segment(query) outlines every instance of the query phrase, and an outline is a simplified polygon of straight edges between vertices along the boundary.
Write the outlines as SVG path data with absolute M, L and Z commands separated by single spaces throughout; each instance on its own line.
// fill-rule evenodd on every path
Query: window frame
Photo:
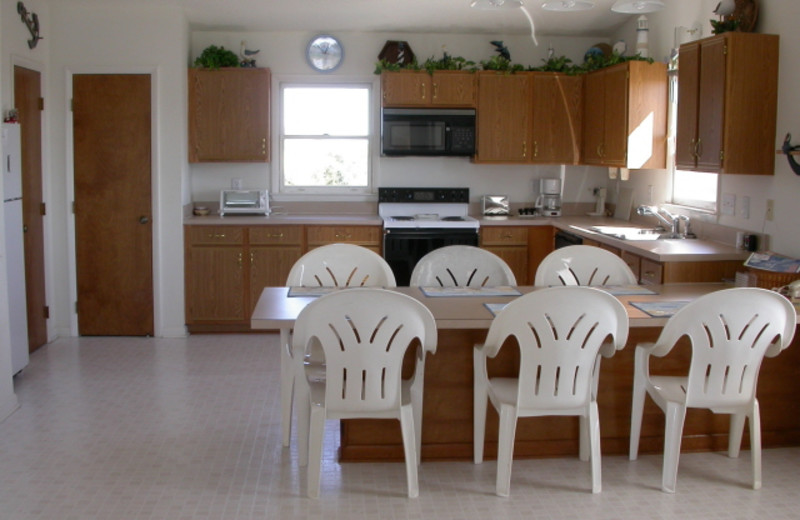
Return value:
M 334 75 L 322 77 L 296 76 L 283 76 L 275 77 L 273 87 L 274 96 L 273 103 L 276 108 L 272 126 L 278 130 L 273 133 L 273 149 L 277 152 L 271 166 L 271 196 L 284 200 L 300 199 L 305 200 L 332 200 L 353 201 L 370 200 L 374 198 L 378 181 L 378 157 L 380 133 L 379 114 L 379 95 L 380 87 L 379 80 L 372 77 L 347 77 Z M 285 88 L 303 88 L 301 87 L 364 88 L 368 89 L 368 153 L 367 164 L 368 172 L 367 186 L 348 187 L 338 186 L 287 186 L 284 182 L 284 146 L 285 138 L 283 121 L 284 117 L 283 92 Z

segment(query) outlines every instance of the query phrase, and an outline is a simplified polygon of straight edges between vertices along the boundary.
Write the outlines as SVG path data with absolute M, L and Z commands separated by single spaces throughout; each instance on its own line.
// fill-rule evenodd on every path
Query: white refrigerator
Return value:
M 29 344 L 28 340 L 23 228 L 20 125 L 15 123 L 3 123 L 1 132 L 2 136 L 3 205 L 5 226 L 5 239 L 10 333 L 11 343 L 11 357 L 12 373 L 15 374 L 22 370 L 29 362 Z

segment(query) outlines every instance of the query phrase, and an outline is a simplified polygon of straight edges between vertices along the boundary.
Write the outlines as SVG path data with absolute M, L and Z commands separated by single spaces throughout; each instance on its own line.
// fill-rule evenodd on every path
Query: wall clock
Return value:
M 306 57 L 309 64 L 313 69 L 323 72 L 330 72 L 336 69 L 341 63 L 344 55 L 344 51 L 342 46 L 338 39 L 330 35 L 317 35 L 309 43 L 306 50 Z

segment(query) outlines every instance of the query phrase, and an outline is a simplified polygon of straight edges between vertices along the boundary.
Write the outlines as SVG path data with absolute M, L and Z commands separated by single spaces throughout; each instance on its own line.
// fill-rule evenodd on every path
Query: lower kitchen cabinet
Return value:
M 532 226 L 528 228 L 528 269 L 527 284 L 531 286 L 534 282 L 536 272 L 540 264 L 545 257 L 554 250 L 554 237 L 555 229 L 551 226 Z
M 185 298 L 186 324 L 191 332 L 249 331 L 249 319 L 263 287 L 284 285 L 292 265 L 303 253 L 303 226 L 269 226 L 249 227 L 227 226 L 185 226 Z
M 481 228 L 481 247 L 495 254 L 501 258 L 508 264 L 515 276 L 518 285 L 528 285 L 528 228 L 521 226 L 487 226 Z

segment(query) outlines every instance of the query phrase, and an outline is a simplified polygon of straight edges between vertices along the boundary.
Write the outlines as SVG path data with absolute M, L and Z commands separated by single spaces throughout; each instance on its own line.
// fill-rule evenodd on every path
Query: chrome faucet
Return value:
M 692 235 L 690 229 L 690 217 L 683 215 L 675 215 L 664 209 L 654 206 L 640 205 L 636 211 L 638 215 L 656 217 L 659 221 L 665 225 L 665 229 L 670 230 L 669 236 L 663 238 L 686 238 Z M 685 222 L 683 234 L 680 231 L 680 224 L 681 220 Z

